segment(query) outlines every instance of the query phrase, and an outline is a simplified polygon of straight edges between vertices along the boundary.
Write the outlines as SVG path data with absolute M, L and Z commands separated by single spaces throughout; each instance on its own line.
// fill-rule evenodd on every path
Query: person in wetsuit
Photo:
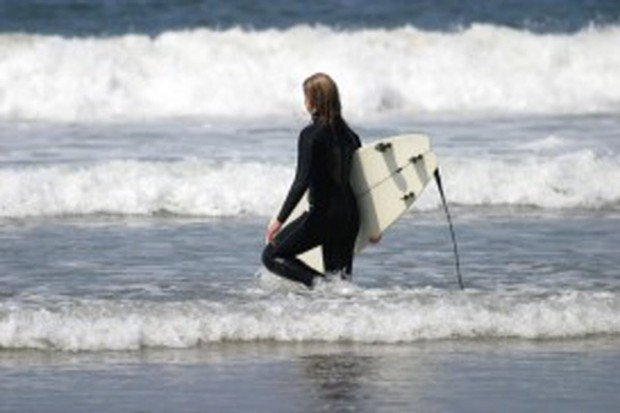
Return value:
M 303 82 L 306 107 L 312 116 L 312 123 L 301 131 L 298 144 L 298 160 L 295 178 L 276 220 L 268 228 L 265 236 L 268 243 L 263 252 L 262 259 L 267 269 L 280 276 L 312 287 L 314 278 L 322 275 L 295 257 L 319 245 L 323 246 L 323 259 L 326 272 L 340 271 L 347 278 L 351 276 L 354 247 L 359 227 L 359 216 L 354 194 L 349 183 L 353 153 L 361 146 L 359 137 L 351 130 L 342 117 L 338 90 L 334 81 L 326 74 L 316 73 Z M 282 225 L 300 200 L 307 188 L 309 192 L 309 210 L 281 230 Z

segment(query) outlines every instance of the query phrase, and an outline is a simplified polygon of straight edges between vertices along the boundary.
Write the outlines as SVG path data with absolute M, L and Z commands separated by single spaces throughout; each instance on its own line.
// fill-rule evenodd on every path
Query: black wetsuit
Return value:
M 354 246 L 359 227 L 359 216 L 355 198 L 349 183 L 353 153 L 361 146 L 359 138 L 342 120 L 332 127 L 316 119 L 311 124 L 303 129 L 299 136 L 297 169 L 294 181 L 277 219 L 284 223 L 307 189 L 309 190 L 309 210 L 283 228 L 264 250 L 262 258 L 265 265 L 269 270 L 283 277 L 312 286 L 314 277 L 323 275 L 300 261 L 296 256 L 319 245 L 323 246 L 323 260 L 327 272 L 344 270 L 347 275 L 351 275 Z

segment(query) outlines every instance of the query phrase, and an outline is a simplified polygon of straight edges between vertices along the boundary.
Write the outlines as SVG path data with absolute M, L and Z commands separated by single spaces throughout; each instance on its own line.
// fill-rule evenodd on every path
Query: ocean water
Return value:
M 0 411 L 425 411 L 617 411 L 620 364 L 620 129 L 620 3 L 614 1 L 462 2 L 348 1 L 299 4 L 284 2 L 140 1 L 0 1 Z M 384 235 L 382 242 L 355 258 L 353 283 L 330 279 L 309 291 L 266 272 L 260 265 L 264 228 L 282 200 L 294 175 L 296 138 L 307 121 L 300 83 L 316 70 L 330 73 L 340 85 L 345 117 L 365 142 L 400 133 L 426 132 L 437 154 L 459 242 L 465 291 L 458 290 L 449 234 L 436 188 L 431 182 L 413 209 Z

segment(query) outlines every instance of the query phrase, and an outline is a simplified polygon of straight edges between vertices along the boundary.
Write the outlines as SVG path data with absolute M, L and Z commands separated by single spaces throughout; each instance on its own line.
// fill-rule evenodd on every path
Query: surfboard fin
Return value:
M 381 142 L 375 145 L 375 149 L 380 152 L 384 152 L 388 149 L 392 147 L 392 144 L 388 142 Z
M 464 286 L 460 269 L 460 261 L 457 243 L 455 233 L 452 222 L 442 184 L 441 177 L 439 172 L 439 168 L 437 168 L 434 173 L 435 178 L 439 191 L 445 213 L 448 222 L 452 240 L 455 259 L 455 264 L 457 277 L 460 288 L 463 290 Z

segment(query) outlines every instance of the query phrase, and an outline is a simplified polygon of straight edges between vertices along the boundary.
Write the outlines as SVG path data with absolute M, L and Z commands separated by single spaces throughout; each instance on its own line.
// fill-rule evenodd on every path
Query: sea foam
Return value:
M 283 342 L 317 342 L 407 343 L 423 340 L 470 338 L 483 339 L 506 338 L 533 339 L 552 339 L 579 338 L 594 335 L 620 335 L 620 297 L 618 293 L 604 292 L 567 291 L 552 293 L 487 292 L 471 290 L 463 293 L 425 288 L 406 290 L 359 289 L 354 295 L 277 293 L 218 302 L 203 300 L 168 303 L 141 301 L 94 301 L 84 300 L 35 308 L 19 304 L 0 303 L 0 349 L 52 349 L 69 351 L 88 350 L 130 350 L 146 347 L 187 348 L 214 342 L 272 340 Z
M 620 108 L 620 54 L 612 52 L 620 42 L 620 27 L 588 28 L 573 34 L 543 34 L 491 25 L 474 25 L 466 29 L 454 32 L 430 32 L 413 28 L 341 30 L 319 26 L 298 26 L 283 30 L 205 29 L 166 32 L 154 37 L 143 35 L 79 38 L 8 33 L 0 34 L 0 117 L 7 119 L 78 121 L 157 118 L 188 116 L 240 118 L 270 116 L 290 117 L 301 111 L 300 84 L 311 72 L 324 71 L 332 74 L 340 84 L 347 116 L 353 119 L 366 119 L 389 114 L 409 115 L 421 112 L 458 112 L 565 113 L 617 112 Z
M 130 160 L 116 160 L 80 165 L 58 164 L 54 165 L 0 168 L 0 217 L 13 218 L 27 217 L 105 214 L 126 215 L 149 215 L 166 213 L 183 216 L 239 216 L 246 215 L 271 216 L 282 201 L 293 178 L 294 165 L 236 161 L 215 161 L 195 159 L 175 162 L 162 162 Z M 620 201 L 620 162 L 617 156 L 598 154 L 591 150 L 586 149 L 554 155 L 529 155 L 510 158 L 478 157 L 441 157 L 440 162 L 449 202 L 473 207 L 490 206 L 528 206 L 557 209 L 577 208 L 586 209 L 617 209 Z M 413 209 L 429 210 L 440 207 L 440 202 L 434 183 L 430 184 Z

